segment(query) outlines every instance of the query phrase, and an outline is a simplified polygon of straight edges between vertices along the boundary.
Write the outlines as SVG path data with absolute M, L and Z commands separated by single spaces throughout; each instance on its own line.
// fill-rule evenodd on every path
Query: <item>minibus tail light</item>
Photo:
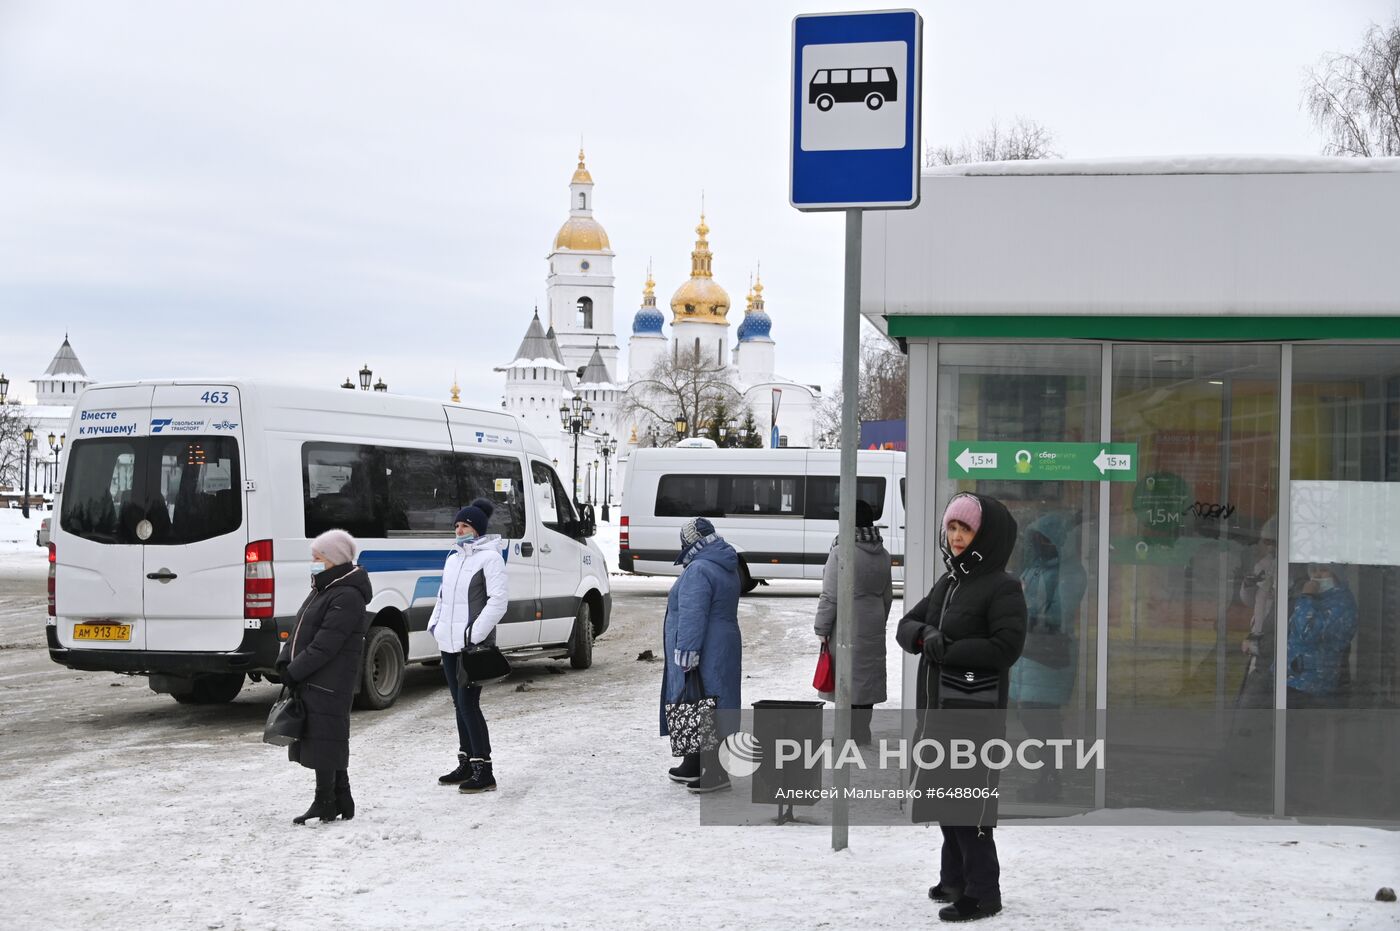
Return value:
M 47 612 L 50 617 L 56 617 L 56 546 L 51 541 L 48 545 L 48 564 L 49 562 L 47 585 Z
M 623 514 L 620 519 L 619 542 L 619 546 L 621 550 L 628 550 L 630 546 L 629 516 Z
M 273 549 L 271 539 L 249 543 L 245 548 L 244 617 L 250 619 L 273 617 L 275 585 L 273 570 Z

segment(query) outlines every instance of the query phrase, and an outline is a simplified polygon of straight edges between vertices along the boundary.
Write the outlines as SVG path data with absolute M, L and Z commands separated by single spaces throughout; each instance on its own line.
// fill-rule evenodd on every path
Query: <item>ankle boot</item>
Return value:
M 702 773 L 700 778 L 689 784 L 688 789 L 691 793 L 699 794 L 725 790 L 731 788 L 729 775 L 719 763 L 718 748 L 705 752 L 701 755 Z
M 680 765 L 670 768 L 668 772 L 670 780 L 683 785 L 689 785 L 699 779 L 702 773 L 701 753 L 690 753 L 684 755 Z
M 497 786 L 492 770 L 492 761 L 475 759 L 470 761 L 472 768 L 472 774 L 470 778 L 459 786 L 459 792 L 466 794 L 473 794 L 496 790 Z
M 293 819 L 294 824 L 304 824 L 313 818 L 318 818 L 324 822 L 334 821 L 339 814 L 335 794 L 335 770 L 316 770 L 316 793 L 313 803 L 306 813 Z
M 439 777 L 438 782 L 443 785 L 459 785 L 469 779 L 473 775 L 468 753 L 458 752 L 458 766 L 451 772 Z
M 355 805 L 348 778 L 348 771 L 339 769 L 336 773 L 334 793 L 336 804 L 340 817 L 344 820 L 351 820 L 355 813 Z

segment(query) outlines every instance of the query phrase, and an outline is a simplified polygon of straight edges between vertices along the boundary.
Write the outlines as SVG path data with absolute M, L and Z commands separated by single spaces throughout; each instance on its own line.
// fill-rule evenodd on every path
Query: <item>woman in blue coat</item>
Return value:
M 708 518 L 693 518 L 681 528 L 681 552 L 675 563 L 684 567 L 669 594 L 663 629 L 665 664 L 661 691 L 660 730 L 663 737 L 668 734 L 664 708 L 680 701 L 687 673 L 698 669 L 704 695 L 716 697 L 720 740 L 732 730 L 740 705 L 742 645 L 737 616 L 740 587 L 737 552 L 721 538 Z M 680 766 L 670 769 L 670 777 L 696 794 L 730 788 L 728 775 L 719 764 L 717 748 L 702 754 L 686 754 Z

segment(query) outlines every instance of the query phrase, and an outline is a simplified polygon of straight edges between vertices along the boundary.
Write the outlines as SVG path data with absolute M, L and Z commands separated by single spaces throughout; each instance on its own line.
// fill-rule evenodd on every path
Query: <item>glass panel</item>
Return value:
M 89 540 L 101 543 L 135 543 L 134 526 L 124 529 L 118 522 L 118 513 L 130 503 L 135 471 L 135 440 L 103 438 L 77 441 L 69 452 L 60 521 L 64 531 Z
M 1029 627 L 1023 658 L 1012 668 L 1012 700 L 1024 708 L 1093 708 L 1096 678 L 1098 483 L 1073 481 L 964 480 L 950 478 L 946 443 L 939 443 L 935 490 L 940 509 L 956 492 L 969 491 L 999 498 L 1011 511 L 1019 526 L 1018 544 L 1007 569 L 1020 577 L 1028 595 Z M 1098 346 L 942 345 L 938 348 L 939 436 L 954 440 L 1056 442 L 1095 442 L 1100 436 L 1101 350 Z
M 1400 527 L 1400 346 L 1299 347 L 1295 349 L 1292 424 L 1291 539 L 1289 543 L 1288 707 L 1393 708 L 1400 704 Z
M 152 533 L 147 542 L 150 546 L 193 543 L 233 532 L 242 525 L 242 491 L 240 484 L 237 440 L 227 436 L 149 438 L 146 466 L 154 472 L 148 478 L 144 497 L 145 519 L 152 523 Z
M 839 494 L 839 477 L 808 477 L 806 485 L 807 497 L 805 515 L 807 519 L 822 520 L 837 520 L 839 516 L 837 506 Z M 882 518 L 885 495 L 885 479 L 877 477 L 857 476 L 857 498 L 870 506 L 873 512 L 873 519 L 878 522 Z
M 1117 346 L 1113 349 L 1112 440 L 1138 444 L 1137 482 L 1112 485 L 1109 596 L 1109 708 L 1133 706 L 1221 709 L 1242 703 L 1271 708 L 1272 688 L 1266 662 L 1245 652 L 1252 630 L 1261 624 L 1254 611 L 1269 611 L 1260 565 L 1268 565 L 1267 533 L 1278 502 L 1279 347 L 1176 345 Z

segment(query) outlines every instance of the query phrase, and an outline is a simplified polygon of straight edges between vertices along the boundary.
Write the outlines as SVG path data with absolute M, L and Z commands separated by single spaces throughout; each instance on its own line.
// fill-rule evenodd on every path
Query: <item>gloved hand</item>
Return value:
M 683 651 L 678 648 L 674 652 L 674 662 L 680 667 L 687 672 L 697 668 L 700 663 L 700 655 L 699 651 Z
M 947 641 L 943 634 L 935 628 L 930 627 L 925 630 L 923 641 L 923 655 L 931 663 L 941 666 L 947 647 Z
M 301 683 L 293 677 L 288 671 L 288 667 L 284 665 L 279 667 L 278 671 L 282 684 L 288 688 L 293 690 Z

